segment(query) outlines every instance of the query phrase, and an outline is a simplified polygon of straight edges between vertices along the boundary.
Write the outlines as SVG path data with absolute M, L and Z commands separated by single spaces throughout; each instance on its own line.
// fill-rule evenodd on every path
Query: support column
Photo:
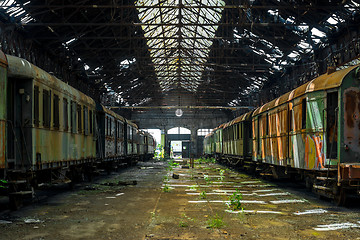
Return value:
M 198 158 L 196 157 L 198 157 L 197 148 L 197 143 L 198 145 L 197 140 L 198 140 L 197 135 L 197 131 L 198 129 L 194 127 L 192 128 L 191 129 L 191 145 L 190 143 L 191 148 L 190 157 Z
M 170 155 L 170 150 L 168 140 L 167 133 L 168 129 L 165 127 L 161 129 L 161 144 L 163 147 L 162 153 L 162 157 L 167 157 L 165 156 L 169 157 Z

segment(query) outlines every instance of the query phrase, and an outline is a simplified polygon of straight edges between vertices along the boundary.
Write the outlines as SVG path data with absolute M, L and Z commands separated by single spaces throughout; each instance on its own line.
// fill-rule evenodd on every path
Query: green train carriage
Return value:
M 224 125 L 223 132 L 223 152 L 222 157 L 226 159 L 232 165 L 244 164 L 244 162 L 252 159 L 252 143 L 251 138 L 252 134 L 251 123 L 251 116 L 252 112 L 248 112 L 236 118 L 228 123 Z
M 25 174 L 30 174 L 37 182 L 67 180 L 65 168 L 72 168 L 70 166 L 90 163 L 96 158 L 95 125 L 95 104 L 94 100 L 25 60 L 17 57 L 7 55 L 8 65 L 7 94 L 7 135 L 6 139 L 7 147 L 6 171 L 10 178 L 17 180 L 19 171 Z

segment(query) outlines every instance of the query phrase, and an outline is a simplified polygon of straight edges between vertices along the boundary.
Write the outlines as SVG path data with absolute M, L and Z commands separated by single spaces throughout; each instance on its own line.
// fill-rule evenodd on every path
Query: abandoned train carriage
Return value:
M 257 109 L 251 114 L 252 130 L 252 137 L 246 140 L 246 134 L 241 139 L 241 131 L 234 122 L 242 122 L 241 117 L 227 124 L 224 129 L 222 158 L 242 159 L 246 156 L 239 151 L 242 142 L 248 141 L 252 143 L 252 162 L 254 166 L 276 177 L 285 177 L 295 174 L 306 180 L 307 186 L 312 188 L 319 194 L 334 198 L 340 204 L 344 203 L 346 195 L 351 193 L 360 194 L 360 69 L 359 65 L 334 72 L 325 74 L 266 104 Z
M 136 125 L 102 106 L 89 97 L 53 76 L 23 59 L 14 56 L 4 55 L 0 50 L 0 179 L 9 180 L 9 188 L 1 193 L 9 194 L 14 208 L 17 208 L 18 201 L 21 196 L 31 194 L 30 187 L 36 187 L 38 183 L 47 182 L 71 182 L 71 179 L 82 178 L 84 173 L 91 176 L 96 166 L 107 167 L 110 171 L 114 163 L 130 164 L 144 157 L 140 154 L 149 156 L 154 153 L 154 140 L 151 136 L 141 137 Z M 151 144 L 151 146 L 145 146 L 145 142 Z M 143 143 L 138 142 L 142 139 Z
M 251 124 L 251 116 L 252 112 L 247 112 L 249 113 L 244 114 L 237 118 L 224 125 L 223 132 L 223 153 L 226 158 L 225 158 L 230 164 L 235 165 L 239 163 L 239 161 L 243 161 L 251 159 L 252 149 L 252 142 L 250 141 L 252 133 Z
M 125 141 L 124 136 L 126 125 L 126 120 L 122 117 L 100 104 L 97 104 L 97 121 L 98 131 L 97 142 L 98 140 L 97 149 L 97 157 L 101 159 L 108 160 L 120 160 L 125 158 L 126 154 Z
M 203 151 L 206 156 L 208 156 L 212 155 L 215 151 L 214 152 L 215 146 L 214 133 L 213 131 L 209 133 L 204 137 L 203 147 Z
M 126 140 L 127 146 L 127 155 L 131 156 L 136 157 L 138 153 L 139 136 L 138 129 L 137 125 L 129 120 L 126 120 L 127 125 L 126 129 L 127 129 L 126 133 L 127 137 L 127 142 Z
M 17 57 L 7 55 L 8 65 L 8 77 L 6 90 L 7 100 L 6 111 L 7 117 L 7 160 L 5 165 L 8 175 L 19 170 L 26 171 L 37 171 L 37 175 L 43 177 L 60 177 L 61 172 L 55 172 L 40 174 L 48 169 L 59 169 L 63 167 L 90 162 L 96 158 L 96 145 L 94 132 L 94 124 L 95 104 L 94 100 L 25 60 Z

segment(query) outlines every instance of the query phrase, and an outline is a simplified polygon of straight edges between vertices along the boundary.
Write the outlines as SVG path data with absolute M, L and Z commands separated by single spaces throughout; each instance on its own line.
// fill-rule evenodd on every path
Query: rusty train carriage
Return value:
M 100 104 L 98 104 L 98 111 L 99 115 L 98 117 L 99 131 L 100 131 L 99 135 L 100 139 L 99 138 L 98 153 L 98 157 L 104 159 L 109 159 L 124 158 L 126 155 L 124 134 L 125 130 L 124 129 L 126 125 L 126 120 L 119 115 L 106 108 Z
M 36 170 L 66 166 L 83 162 L 96 158 L 96 148 L 94 138 L 94 124 L 95 102 L 90 98 L 23 59 L 11 56 L 7 56 L 8 62 L 8 107 L 7 118 L 9 122 L 7 140 L 8 145 L 7 152 L 7 164 L 9 169 Z
M 69 183 L 85 174 L 91 177 L 95 169 L 100 166 L 110 170 L 115 166 L 131 164 L 142 158 L 149 159 L 154 154 L 154 140 L 151 135 L 146 135 L 140 132 L 135 124 L 98 104 L 91 98 L 23 59 L 13 56 L 5 55 L 0 51 L 0 122 L 0 178 L 9 180 L 9 189 L 3 193 L 9 194 L 13 209 L 18 207 L 19 199 L 26 195 L 32 194 L 31 187 L 35 187 L 40 183 L 50 182 L 54 183 L 63 182 Z
M 226 156 L 227 154 L 227 159 L 229 163 L 233 164 L 237 164 L 239 160 L 247 160 L 251 159 L 252 149 L 252 145 L 251 141 L 247 141 L 251 136 L 252 133 L 251 128 L 251 116 L 252 112 L 249 112 L 235 119 L 224 125 L 223 134 L 223 151 Z M 234 162 L 234 158 L 236 161 Z
M 253 169 L 261 170 L 264 175 L 270 174 L 277 178 L 293 176 L 299 176 L 306 181 L 306 184 L 319 194 L 334 198 L 339 204 L 343 204 L 347 193 L 360 194 L 360 69 L 359 64 L 333 73 L 329 72 L 260 107 L 253 112 L 239 117 L 224 125 L 223 148 L 220 160 L 226 159 L 231 163 L 245 163 L 241 159 L 246 159 L 245 142 L 252 143 L 252 161 Z M 251 120 L 252 136 L 242 135 L 245 124 Z M 205 140 L 205 149 L 212 149 L 208 145 L 211 141 Z
M 127 154 L 130 155 L 136 155 L 138 151 L 138 145 L 137 147 L 138 139 L 137 141 L 138 135 L 138 129 L 137 125 L 129 120 L 127 120 Z

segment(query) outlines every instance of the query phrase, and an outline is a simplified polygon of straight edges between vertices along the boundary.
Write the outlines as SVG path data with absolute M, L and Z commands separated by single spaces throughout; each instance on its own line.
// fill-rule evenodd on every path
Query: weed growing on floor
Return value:
M 210 181 L 209 176 L 208 175 L 204 175 L 204 180 L 206 181 Z
M 213 182 L 211 181 L 210 180 L 209 175 L 204 175 L 204 180 L 205 180 L 207 185 L 211 184 Z
M 196 185 L 192 185 L 188 187 L 191 189 L 189 190 L 196 191 L 197 191 L 198 186 Z
M 236 189 L 236 192 L 235 192 L 230 196 L 228 198 L 230 202 L 228 203 L 228 207 L 232 210 L 243 210 L 243 208 L 241 203 L 242 197 L 242 193 L 241 195 L 240 190 Z
M 189 217 L 185 214 L 184 215 L 183 213 L 182 218 L 179 222 L 179 226 L 182 227 L 187 227 L 191 224 L 189 223 L 196 221 L 193 218 Z
M 163 178 L 163 182 L 168 182 L 169 180 L 168 174 L 167 176 L 166 174 Z
M 180 220 L 179 225 L 181 227 L 188 227 L 188 223 L 182 220 Z
M 202 191 L 199 196 L 200 196 L 200 199 L 206 199 L 207 197 L 206 191 Z
M 163 189 L 162 188 L 163 192 L 170 192 L 171 190 L 171 188 L 166 184 L 164 184 Z
M 216 163 L 216 159 L 211 157 L 209 158 L 202 158 L 204 157 L 197 159 L 194 161 L 200 164 L 205 163 Z
M 220 177 L 218 179 L 219 181 L 223 181 L 225 176 L 224 177 L 225 170 L 224 169 L 220 169 L 219 171 Z
M 171 159 L 168 163 L 169 166 L 175 168 L 173 167 L 178 167 L 179 165 L 180 164 L 175 162 Z
M 221 227 L 225 226 L 225 224 L 223 220 L 223 217 L 218 216 L 218 214 L 217 214 L 214 216 L 209 218 L 209 220 L 207 222 L 209 228 L 223 228 Z

